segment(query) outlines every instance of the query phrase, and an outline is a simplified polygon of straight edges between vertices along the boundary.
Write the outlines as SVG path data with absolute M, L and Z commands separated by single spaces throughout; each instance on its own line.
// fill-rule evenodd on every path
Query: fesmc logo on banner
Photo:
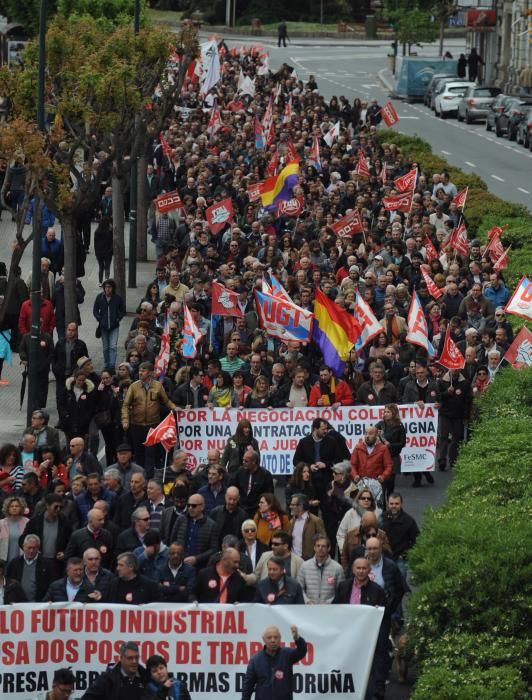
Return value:
M 300 439 L 310 434 L 312 420 L 321 416 L 345 437 L 348 447 L 351 452 L 368 426 L 374 425 L 383 418 L 383 406 L 342 406 L 335 410 L 328 408 L 228 409 L 217 408 L 189 409 L 178 409 L 176 413 L 180 447 L 188 453 L 190 469 L 207 461 L 207 450 L 212 449 L 223 450 L 227 442 L 235 432 L 238 422 L 244 418 L 250 421 L 253 427 L 254 437 L 258 440 L 261 457 L 261 465 L 273 474 L 291 474 L 293 470 L 293 456 Z M 434 469 L 438 423 L 438 409 L 432 404 L 427 403 L 422 407 L 411 405 L 399 406 L 400 415 L 407 434 L 407 443 L 401 454 L 401 472 L 430 471 Z
M 172 605 L 153 604 L 142 606 L 59 604 L 23 604 L 18 607 L 0 605 L 0 697 L 4 700 L 26 700 L 37 697 L 42 698 L 51 688 L 54 669 L 70 666 L 77 679 L 73 698 L 80 698 L 107 665 L 118 662 L 120 645 L 126 641 L 136 641 L 139 646 L 142 665 L 153 653 L 163 656 L 173 677 L 184 679 L 194 700 L 209 700 L 222 694 L 228 700 L 239 700 L 249 658 L 263 648 L 262 634 L 269 625 L 278 625 L 283 642 L 291 644 L 290 625 L 295 624 L 308 646 L 307 654 L 294 668 L 294 691 L 303 700 L 318 700 L 322 695 L 339 700 L 363 700 L 384 608 L 361 605 L 290 605 L 270 606 L 259 604 L 217 605 L 176 604 Z

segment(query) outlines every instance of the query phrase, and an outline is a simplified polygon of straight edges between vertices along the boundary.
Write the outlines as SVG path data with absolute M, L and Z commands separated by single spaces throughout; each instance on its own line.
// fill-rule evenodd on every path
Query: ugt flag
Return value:
M 203 337 L 203 334 L 195 322 L 187 306 L 184 304 L 184 317 L 183 340 L 182 353 L 183 357 L 192 359 L 196 357 L 197 353 L 197 345 Z
M 266 330 L 268 335 L 286 341 L 286 340 L 302 342 L 308 341 L 312 329 L 313 313 L 284 300 L 256 290 L 255 294 L 257 311 L 261 327 Z
M 414 290 L 413 293 L 407 321 L 408 332 L 406 337 L 406 341 L 419 346 L 425 348 L 430 357 L 435 355 L 434 349 L 429 339 L 427 322 L 417 293 Z

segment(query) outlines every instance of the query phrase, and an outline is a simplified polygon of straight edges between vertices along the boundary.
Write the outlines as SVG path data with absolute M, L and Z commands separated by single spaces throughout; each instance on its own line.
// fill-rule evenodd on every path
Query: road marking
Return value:
M 499 176 L 492 174 L 490 174 L 490 178 L 491 177 L 496 180 L 502 182 L 504 182 L 504 179 L 499 177 Z
M 473 163 L 469 161 L 465 161 L 464 160 L 465 164 L 469 165 L 469 166 L 474 168 L 477 167 L 476 164 Z
M 413 116 L 399 115 L 400 117 L 400 119 L 409 119 L 418 120 L 421 118 L 417 116 Z
M 531 193 L 527 190 L 523 188 L 519 187 L 517 189 L 521 192 L 526 194 L 530 194 Z
M 444 154 L 449 156 L 452 155 L 451 153 L 447 151 L 442 149 L 441 152 Z

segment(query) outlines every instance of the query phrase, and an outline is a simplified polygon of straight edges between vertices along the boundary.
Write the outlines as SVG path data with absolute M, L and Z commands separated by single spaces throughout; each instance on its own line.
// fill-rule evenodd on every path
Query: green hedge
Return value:
M 478 402 L 480 420 L 473 426 L 473 436 L 460 452 L 446 504 L 436 511 L 430 510 L 426 516 L 422 533 L 408 560 L 416 589 L 408 605 L 408 640 L 419 661 L 419 674 L 411 700 L 523 700 L 530 697 L 532 688 L 530 623 L 532 604 L 532 441 L 532 369 L 517 371 L 507 366 Z M 485 241 L 487 232 L 495 225 L 508 225 L 502 238 L 506 248 L 511 242 L 510 263 L 504 277 L 511 290 L 521 277 L 532 270 L 532 215 L 525 207 L 504 201 L 488 191 L 485 182 L 477 176 L 464 173 L 433 153 L 427 141 L 386 130 L 379 133 L 380 142 L 396 143 L 409 160 L 418 162 L 429 177 L 435 172 L 447 170 L 459 190 L 469 185 L 466 213 L 469 235 Z M 510 319 L 515 327 L 523 326 L 523 320 L 513 315 Z

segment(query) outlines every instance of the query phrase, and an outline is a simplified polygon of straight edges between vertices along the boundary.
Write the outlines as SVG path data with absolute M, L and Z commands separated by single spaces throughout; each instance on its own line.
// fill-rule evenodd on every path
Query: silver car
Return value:
M 486 87 L 474 86 L 468 88 L 462 99 L 458 104 L 457 117 L 458 121 L 464 121 L 469 124 L 476 120 L 482 119 L 486 119 L 491 105 L 495 99 L 501 92 L 500 88 L 492 87 Z

